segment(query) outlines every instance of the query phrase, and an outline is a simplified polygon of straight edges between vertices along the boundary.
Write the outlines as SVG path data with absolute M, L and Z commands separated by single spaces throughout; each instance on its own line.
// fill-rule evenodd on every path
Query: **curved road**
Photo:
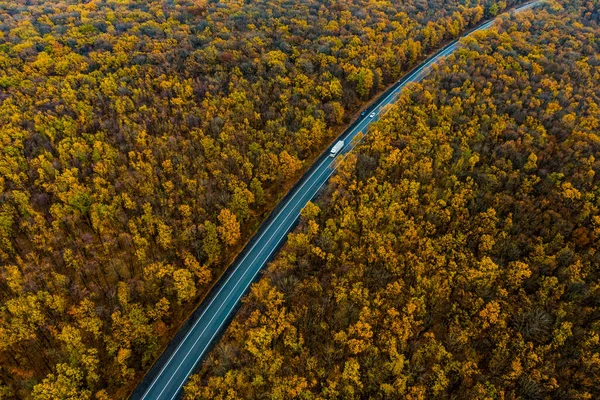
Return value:
M 224 276 L 204 302 L 177 335 L 172 344 L 152 368 L 144 380 L 132 394 L 131 399 L 152 400 L 173 400 L 180 397 L 183 386 L 201 360 L 235 312 L 240 300 L 263 267 L 283 243 L 299 217 L 300 212 L 310 199 L 315 197 L 336 169 L 336 158 L 329 157 L 327 153 L 318 158 L 310 169 L 280 203 L 277 208 L 262 225 L 255 236 L 229 268 L 227 277 Z M 384 107 L 394 102 L 401 91 L 408 83 L 420 81 L 429 71 L 431 66 L 454 51 L 458 45 L 458 39 L 447 45 L 426 61 L 421 64 L 385 93 L 346 131 L 337 140 L 344 140 L 345 146 L 337 157 L 344 157 L 356 144 L 360 138 L 359 133 L 365 132 L 369 125 L 377 120 Z M 463 36 L 489 27 L 494 21 L 489 21 Z M 518 7 L 512 11 L 520 11 L 533 6 L 535 2 Z M 177 348 L 171 348 L 178 342 Z

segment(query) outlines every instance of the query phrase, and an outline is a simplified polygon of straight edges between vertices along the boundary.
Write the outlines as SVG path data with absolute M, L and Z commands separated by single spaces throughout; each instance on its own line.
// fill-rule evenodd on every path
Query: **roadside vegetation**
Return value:
M 158 356 L 160 351 L 283 192 L 363 104 L 417 63 L 424 55 L 461 32 L 512 5 L 515 1 L 463 1 L 271 0 L 247 1 L 166 0 L 144 1 L 122 0 L 0 0 L 0 353 L 0 398 L 76 399 L 124 397 Z
M 186 399 L 276 398 L 339 399 L 600 399 L 600 185 L 600 4 L 596 2 L 549 2 L 542 8 L 503 18 L 496 26 L 469 39 L 426 80 L 408 88 L 357 149 L 344 160 L 321 200 L 304 208 L 301 223 L 253 290 L 224 336 L 186 388 Z

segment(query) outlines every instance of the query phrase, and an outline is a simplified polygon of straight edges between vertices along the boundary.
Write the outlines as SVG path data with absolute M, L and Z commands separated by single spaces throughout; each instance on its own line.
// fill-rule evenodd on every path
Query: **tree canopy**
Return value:
M 600 397 L 600 253 L 599 141 L 600 115 L 600 35 L 598 2 L 550 2 L 541 9 L 501 18 L 493 28 L 469 38 L 421 84 L 412 84 L 366 137 L 363 143 L 342 162 L 323 197 L 303 211 L 300 225 L 257 284 L 222 339 L 186 387 L 186 399 L 278 398 L 323 399 L 594 399 Z
M 515 4 L 517 0 L 426 0 L 422 1 L 324 0 L 209 1 L 205 0 L 0 0 L 0 235 L 0 397 L 37 398 L 123 398 L 159 354 L 164 345 L 285 190 L 361 106 L 438 46 L 486 17 Z

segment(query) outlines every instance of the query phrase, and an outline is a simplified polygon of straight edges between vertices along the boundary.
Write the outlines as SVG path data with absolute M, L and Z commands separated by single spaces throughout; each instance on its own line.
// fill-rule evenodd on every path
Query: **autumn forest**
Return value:
M 280 199 L 325 148 L 369 102 L 443 44 L 519 3 L 515 0 L 227 0 L 0 0 L 0 399 L 125 399 Z M 501 15 L 491 28 L 461 40 L 459 49 L 435 68 L 421 84 L 411 84 L 352 153 L 342 160 L 322 195 L 304 208 L 298 226 L 246 298 L 226 332 L 185 387 L 185 399 L 596 399 L 600 397 L 600 150 L 600 2 L 596 0 L 548 0 L 533 11 Z

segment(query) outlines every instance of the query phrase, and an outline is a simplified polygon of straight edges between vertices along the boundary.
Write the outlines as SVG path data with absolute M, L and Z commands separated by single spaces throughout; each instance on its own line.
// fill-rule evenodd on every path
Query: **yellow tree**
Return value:
M 302 167 L 302 163 L 298 158 L 290 154 L 285 150 L 280 153 L 279 158 L 280 170 L 283 177 L 287 180 L 293 177 L 298 170 Z
M 217 228 L 217 230 L 221 238 L 226 245 L 231 246 L 237 243 L 240 238 L 240 225 L 235 214 L 228 209 L 224 207 L 221 211 L 218 217 L 218 220 L 220 224 Z

